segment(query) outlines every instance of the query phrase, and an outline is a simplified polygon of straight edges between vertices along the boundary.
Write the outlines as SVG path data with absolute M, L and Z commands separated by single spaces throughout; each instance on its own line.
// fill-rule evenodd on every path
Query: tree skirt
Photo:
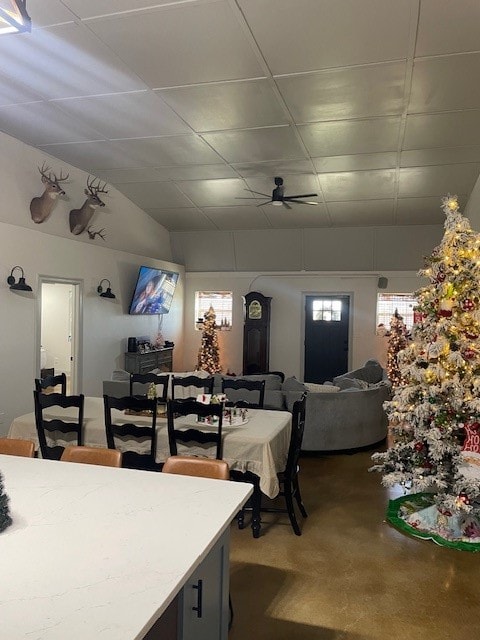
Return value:
M 431 540 L 440 545 L 471 552 L 480 552 L 480 519 L 471 517 L 467 514 L 462 516 L 453 515 L 448 511 L 439 510 L 434 503 L 432 494 L 419 493 L 405 496 L 389 501 L 387 512 L 387 521 L 399 530 L 415 537 Z

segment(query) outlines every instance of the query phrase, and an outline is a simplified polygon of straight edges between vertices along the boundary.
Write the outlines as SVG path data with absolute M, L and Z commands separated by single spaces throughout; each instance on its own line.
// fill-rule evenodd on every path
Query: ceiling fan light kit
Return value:
M 282 177 L 275 177 L 274 180 L 276 187 L 273 189 L 271 197 L 267 202 L 262 202 L 256 206 L 259 207 L 269 204 L 276 206 L 284 206 L 288 209 L 292 209 L 289 203 L 295 203 L 309 205 L 318 205 L 318 202 L 312 202 L 301 200 L 302 198 L 319 196 L 317 193 L 290 195 L 284 195 L 284 182 Z M 269 199 L 268 195 L 261 192 L 257 192 L 250 189 L 244 189 L 255 195 L 245 198 L 236 198 L 239 199 L 258 199 L 258 196 L 262 196 Z

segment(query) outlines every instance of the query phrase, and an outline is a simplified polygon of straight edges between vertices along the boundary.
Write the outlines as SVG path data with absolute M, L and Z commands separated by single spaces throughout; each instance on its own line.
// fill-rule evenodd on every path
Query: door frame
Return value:
M 36 376 L 40 378 L 41 364 L 41 330 L 42 308 L 42 284 L 69 284 L 74 286 L 74 296 L 73 315 L 74 335 L 73 350 L 74 356 L 72 370 L 74 384 L 71 390 L 72 395 L 82 394 L 83 378 L 83 308 L 84 282 L 82 279 L 70 278 L 66 278 L 55 276 L 48 276 L 39 274 L 37 280 L 37 290 L 39 294 L 37 297 L 35 341 L 35 358 Z
M 324 291 L 320 292 L 302 291 L 301 300 L 302 307 L 301 310 L 301 325 L 302 329 L 300 333 L 300 377 L 303 378 L 305 371 L 305 327 L 306 317 L 305 313 L 306 305 L 306 296 L 313 297 L 341 296 L 349 298 L 349 313 L 348 336 L 348 350 L 347 371 L 351 370 L 352 366 L 353 327 L 353 315 L 354 291 Z

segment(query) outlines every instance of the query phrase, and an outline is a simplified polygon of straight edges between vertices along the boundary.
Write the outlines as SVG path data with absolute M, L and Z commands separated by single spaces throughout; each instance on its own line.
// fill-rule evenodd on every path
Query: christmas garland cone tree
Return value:
M 385 404 L 395 442 L 386 452 L 373 454 L 373 470 L 383 473 L 382 483 L 389 488 L 400 484 L 409 494 L 390 502 L 386 519 L 399 529 L 420 537 L 432 539 L 442 545 L 480 552 L 480 235 L 472 230 L 468 221 L 459 211 L 456 197 L 447 196 L 442 202 L 446 216 L 444 237 L 418 274 L 429 279 L 429 284 L 416 292 L 417 314 L 421 319 L 412 329 L 412 342 L 398 356 L 402 383 L 395 388 L 392 400 Z
M 212 306 L 204 315 L 203 330 L 200 349 L 198 355 L 198 369 L 206 371 L 211 374 L 217 373 L 221 371 L 219 359 L 219 349 L 217 332 L 216 327 L 216 315 Z
M 401 315 L 399 315 L 398 310 L 395 310 L 390 323 L 390 335 L 388 343 L 387 362 L 387 371 L 389 380 L 394 388 L 398 386 L 402 383 L 402 378 L 399 366 L 398 359 L 399 354 L 407 345 L 407 329 Z

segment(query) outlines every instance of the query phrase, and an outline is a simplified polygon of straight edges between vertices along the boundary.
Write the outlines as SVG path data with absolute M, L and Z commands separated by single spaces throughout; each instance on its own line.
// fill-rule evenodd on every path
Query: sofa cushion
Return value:
M 264 409 L 275 410 L 285 410 L 285 401 L 283 392 L 280 390 L 268 390 L 265 392 L 264 403 Z
M 309 383 L 305 382 L 304 384 L 308 392 L 313 393 L 329 393 L 336 392 L 340 391 L 340 387 L 331 384 L 321 384 Z
M 129 381 L 130 379 L 130 373 L 124 370 L 114 370 L 112 374 L 111 379 L 113 381 Z

